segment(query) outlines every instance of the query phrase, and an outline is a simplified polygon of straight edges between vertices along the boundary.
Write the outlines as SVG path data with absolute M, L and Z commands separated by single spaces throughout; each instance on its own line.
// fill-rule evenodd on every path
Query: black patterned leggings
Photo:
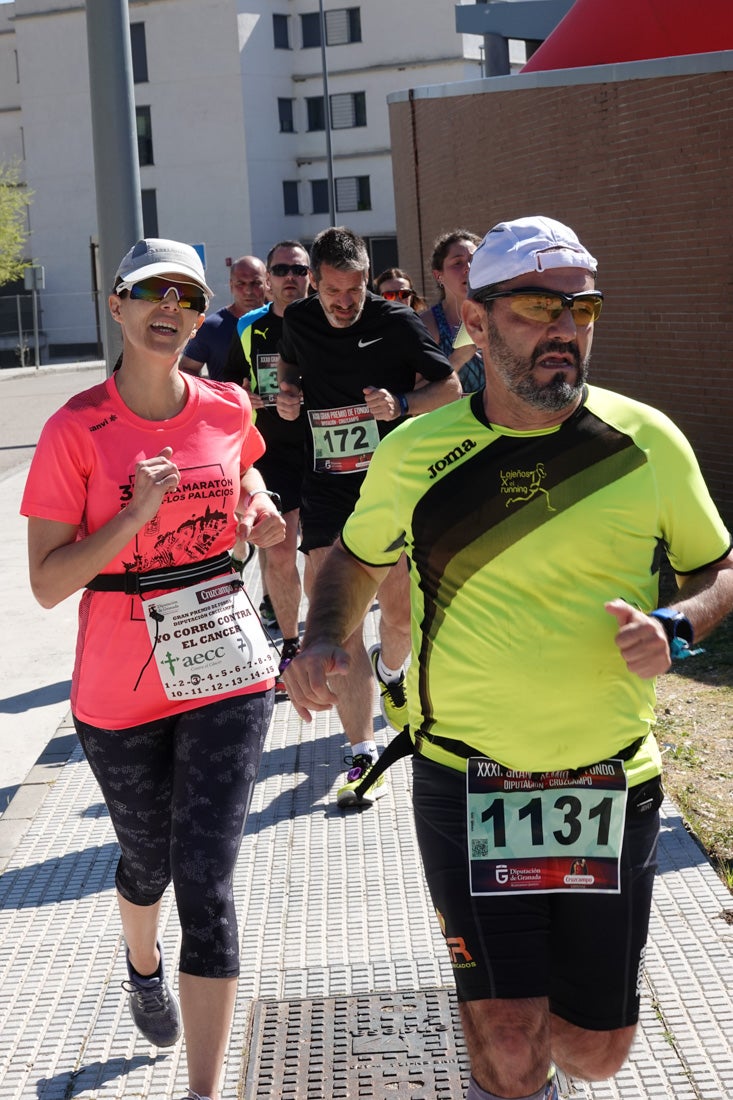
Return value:
M 158 721 L 120 730 L 99 729 L 73 718 L 87 760 L 100 787 L 122 852 L 116 872 L 116 885 L 121 895 L 134 905 L 154 905 L 173 881 L 182 934 L 180 970 L 191 975 L 213 978 L 236 977 L 239 972 L 238 929 L 232 889 L 233 875 L 273 706 L 273 690 L 213 702 Z

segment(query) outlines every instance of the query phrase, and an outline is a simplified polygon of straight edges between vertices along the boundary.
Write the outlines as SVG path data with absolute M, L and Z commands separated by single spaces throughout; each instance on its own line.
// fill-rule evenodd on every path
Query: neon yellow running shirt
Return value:
M 603 760 L 643 737 L 647 740 L 626 767 L 632 786 L 660 772 L 660 758 L 654 737 L 646 737 L 654 723 L 655 683 L 630 674 L 615 645 L 616 623 L 603 604 L 617 596 L 647 612 L 658 606 L 659 568 L 665 549 L 676 573 L 691 573 L 727 555 L 731 539 L 709 495 L 690 445 L 669 418 L 652 408 L 602 389 L 587 387 L 585 403 L 561 426 L 539 432 L 514 432 L 487 423 L 480 393 L 410 421 L 383 440 L 375 453 L 357 505 L 343 532 L 344 545 L 356 558 L 375 566 L 390 565 L 406 550 L 411 562 L 412 660 L 407 681 L 411 731 L 424 755 L 454 768 L 465 769 L 465 759 L 449 750 L 451 740 L 461 742 L 509 767 L 533 771 L 573 768 Z M 448 739 L 448 747 L 429 738 Z

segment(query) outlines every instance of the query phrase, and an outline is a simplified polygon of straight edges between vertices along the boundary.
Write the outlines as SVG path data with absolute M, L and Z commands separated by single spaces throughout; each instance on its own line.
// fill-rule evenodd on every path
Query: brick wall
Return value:
M 418 98 L 390 104 L 400 264 L 423 282 L 430 303 L 436 299 L 429 264 L 432 240 L 439 233 L 460 224 L 482 234 L 497 221 L 536 213 L 554 217 L 572 226 L 599 262 L 598 286 L 606 293 L 604 312 L 596 327 L 591 372 L 592 381 L 658 406 L 678 423 L 691 441 L 720 510 L 733 528 L 733 72 L 702 73 L 544 87 L 521 87 L 487 93 Z

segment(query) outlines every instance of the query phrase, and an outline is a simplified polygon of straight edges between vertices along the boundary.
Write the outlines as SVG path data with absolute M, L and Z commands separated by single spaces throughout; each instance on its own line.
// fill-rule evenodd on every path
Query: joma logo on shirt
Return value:
M 431 480 L 433 479 L 447 467 L 460 459 L 476 447 L 475 441 L 467 439 L 447 454 L 427 468 Z

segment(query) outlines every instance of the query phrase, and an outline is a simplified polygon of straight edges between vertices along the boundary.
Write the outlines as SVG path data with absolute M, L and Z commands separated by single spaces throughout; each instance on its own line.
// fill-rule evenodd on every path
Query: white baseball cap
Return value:
M 489 230 L 471 258 L 468 280 L 468 296 L 473 297 L 480 289 L 533 272 L 542 272 L 550 269 L 568 267 L 583 268 L 596 275 L 597 261 L 580 242 L 573 230 L 556 220 L 542 216 L 531 216 L 525 218 L 499 223 Z
M 184 243 L 165 239 L 151 238 L 138 241 L 123 258 L 116 273 L 114 282 L 116 287 L 123 282 L 129 285 L 133 285 L 147 278 L 165 275 L 178 276 L 197 285 L 206 292 L 209 297 L 213 297 L 213 292 L 206 283 L 203 265 L 199 255 L 193 247 Z

